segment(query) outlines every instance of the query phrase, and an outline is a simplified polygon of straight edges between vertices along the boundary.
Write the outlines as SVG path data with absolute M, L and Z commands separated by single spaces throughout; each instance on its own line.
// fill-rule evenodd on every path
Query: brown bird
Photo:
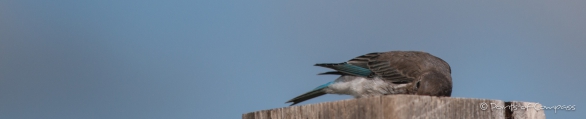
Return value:
M 391 51 L 387 52 L 378 52 L 366 54 L 352 59 L 346 62 L 340 63 L 328 63 L 316 64 L 314 65 L 333 69 L 333 71 L 318 74 L 321 75 L 342 75 L 334 81 L 324 84 L 306 93 L 287 101 L 287 103 L 293 102 L 292 105 L 326 94 L 338 94 L 351 95 L 357 98 L 379 95 L 406 94 L 440 96 L 451 96 L 452 87 L 451 72 L 449 64 L 443 60 L 426 52 L 416 51 Z

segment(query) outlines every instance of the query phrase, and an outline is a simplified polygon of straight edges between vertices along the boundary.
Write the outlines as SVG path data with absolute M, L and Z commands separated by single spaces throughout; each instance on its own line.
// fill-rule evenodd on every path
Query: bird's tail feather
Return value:
M 343 63 L 329 63 L 315 64 L 315 66 L 319 66 L 333 69 L 340 73 L 338 74 L 348 74 L 358 76 L 365 76 L 363 77 L 370 76 L 372 72 L 372 71 L 366 68 L 365 68 L 358 66 L 349 64 L 345 62 Z M 325 73 L 321 73 L 324 74 L 334 74 L 332 73 L 327 72 Z
M 321 96 L 326 94 L 327 93 L 323 90 L 333 83 L 334 82 L 329 82 L 327 83 L 322 85 L 318 87 L 311 91 L 307 92 L 292 99 L 286 102 L 287 103 L 293 102 L 291 103 L 294 103 L 289 106 L 291 106 L 313 98 Z
M 333 71 L 329 71 L 331 72 L 326 72 L 318 74 L 319 75 L 348 75 L 343 73 L 344 72 Z

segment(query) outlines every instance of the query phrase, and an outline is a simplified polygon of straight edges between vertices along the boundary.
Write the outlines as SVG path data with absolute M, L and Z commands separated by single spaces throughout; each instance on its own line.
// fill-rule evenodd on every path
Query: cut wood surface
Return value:
M 242 119 L 407 119 L 426 118 L 433 119 L 437 118 L 454 119 L 522 119 L 526 118 L 533 119 L 545 119 L 545 115 L 543 111 L 532 107 L 540 107 L 541 105 L 537 103 L 527 102 L 506 102 L 498 100 L 466 98 L 444 97 L 425 96 L 415 95 L 389 95 L 385 96 L 379 96 L 320 103 L 286 107 L 259 111 L 247 113 L 242 115 Z M 530 108 L 525 108 L 520 106 L 527 106 Z

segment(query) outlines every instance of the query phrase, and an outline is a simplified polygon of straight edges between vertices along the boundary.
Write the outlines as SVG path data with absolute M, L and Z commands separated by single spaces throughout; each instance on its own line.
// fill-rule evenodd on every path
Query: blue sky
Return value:
M 316 63 L 333 63 L 342 62 L 366 53 L 396 50 L 410 50 L 425 51 L 444 59 L 451 65 L 453 81 L 452 97 L 496 99 L 508 101 L 521 101 L 538 102 L 546 106 L 565 105 L 576 105 L 576 111 L 546 111 L 547 118 L 577 118 L 586 116 L 582 107 L 586 98 L 585 88 L 586 66 L 586 2 L 578 0 L 460 1 L 322 1 L 308 0 L 286 1 L 179 1 L 175 0 L 159 1 L 116 1 L 112 0 L 92 1 L 58 0 L 54 1 L 28 0 L 0 1 L 0 96 L 0 118 L 13 119 L 101 119 L 105 118 L 116 119 L 138 118 L 145 119 L 241 118 L 241 114 L 254 111 L 288 106 L 285 101 L 336 78 L 335 76 L 319 76 L 315 74 L 329 70 L 312 65 Z M 306 104 L 349 99 L 351 96 L 325 95 L 300 104 Z

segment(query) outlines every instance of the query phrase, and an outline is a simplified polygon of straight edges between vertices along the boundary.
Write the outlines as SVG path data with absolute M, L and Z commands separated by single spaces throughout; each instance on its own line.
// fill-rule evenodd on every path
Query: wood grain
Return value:
M 243 119 L 408 119 L 434 119 L 438 118 L 455 119 L 526 119 L 546 119 L 543 110 L 537 110 L 530 108 L 521 109 L 520 105 L 527 105 L 542 106 L 537 103 L 525 102 L 506 102 L 499 100 L 480 99 L 468 98 L 441 97 L 413 95 L 390 95 L 386 96 L 377 96 L 362 98 L 320 103 L 286 107 L 252 112 L 241 115 Z M 517 109 L 512 110 L 503 107 L 511 107 L 511 105 L 516 105 Z M 486 108 L 480 108 L 484 103 Z

